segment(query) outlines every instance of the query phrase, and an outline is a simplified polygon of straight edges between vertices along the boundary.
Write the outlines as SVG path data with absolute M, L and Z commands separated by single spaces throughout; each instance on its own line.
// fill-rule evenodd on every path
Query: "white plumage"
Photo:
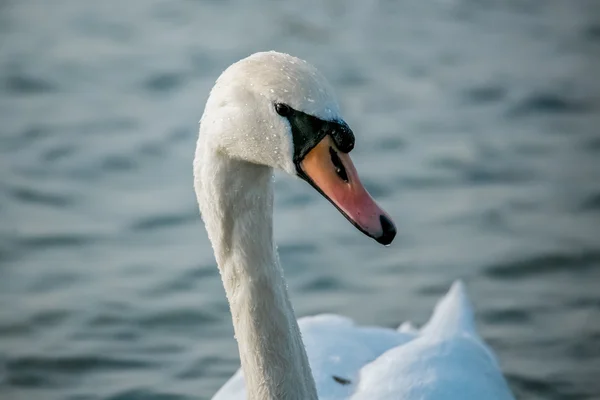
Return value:
M 299 322 L 320 400 L 339 400 L 344 399 L 363 400 L 509 400 L 513 398 L 493 354 L 476 332 L 471 305 L 462 282 L 456 281 L 446 296 L 439 301 L 429 322 L 418 330 L 405 323 L 397 330 L 387 328 L 358 326 L 350 319 L 336 315 L 322 315 L 300 318 Z M 221 389 L 212 399 L 218 400 L 245 399 L 244 380 L 240 369 Z M 342 384 L 333 377 L 341 378 Z

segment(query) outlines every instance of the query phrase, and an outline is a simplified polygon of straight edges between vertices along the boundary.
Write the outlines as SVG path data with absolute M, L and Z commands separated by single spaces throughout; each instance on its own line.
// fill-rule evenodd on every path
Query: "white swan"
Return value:
M 471 308 L 461 283 L 455 283 L 447 296 L 439 303 L 431 320 L 420 331 L 405 325 L 398 330 L 355 326 L 351 320 L 339 316 L 323 315 L 296 321 L 273 240 L 273 168 L 280 169 L 307 181 L 330 201 L 362 232 L 383 244 L 389 244 L 395 236 L 394 225 L 363 188 L 348 154 L 354 145 L 354 134 L 343 121 L 331 87 L 316 69 L 304 61 L 286 54 L 268 52 L 255 54 L 232 65 L 220 76 L 211 92 L 202 118 L 194 163 L 194 183 L 200 210 L 212 244 L 231 310 L 242 367 L 213 398 L 219 400 L 248 398 L 254 400 L 371 399 L 420 399 L 502 400 L 513 398 L 493 355 L 476 333 Z

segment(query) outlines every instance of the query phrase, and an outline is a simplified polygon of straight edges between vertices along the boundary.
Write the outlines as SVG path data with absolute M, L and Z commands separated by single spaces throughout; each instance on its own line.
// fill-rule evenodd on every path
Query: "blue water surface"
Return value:
M 457 277 L 463 279 L 475 304 L 479 329 L 497 354 L 514 392 L 522 399 L 599 399 L 600 387 L 600 8 L 595 0 L 498 1 L 446 0 L 288 2 L 159 0 L 7 0 L 0 3 L 0 396 L 1 400 L 60 400 L 208 399 L 240 365 L 228 308 L 213 255 L 195 203 L 191 169 L 198 124 L 208 93 L 219 73 L 229 64 L 256 51 L 275 49 L 307 59 L 332 80 L 346 119 L 358 137 L 352 156 L 366 186 L 395 219 L 400 234 L 388 249 L 364 237 L 310 187 L 299 180 L 277 175 L 275 232 L 297 315 L 331 312 L 347 315 L 362 323 L 394 327 L 408 319 L 423 324 L 436 301 Z

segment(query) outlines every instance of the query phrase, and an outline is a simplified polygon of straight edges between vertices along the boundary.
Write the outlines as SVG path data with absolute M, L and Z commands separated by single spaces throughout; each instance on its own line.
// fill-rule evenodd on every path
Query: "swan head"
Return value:
M 217 80 L 211 92 L 202 117 L 198 149 L 209 148 L 230 158 L 279 169 L 305 180 L 328 200 L 357 228 L 380 243 L 387 245 L 395 238 L 396 230 L 391 218 L 376 203 L 363 186 L 349 155 L 355 144 L 354 134 L 341 116 L 339 106 L 331 86 L 319 71 L 304 60 L 285 54 L 272 51 L 256 53 L 235 63 L 225 70 Z M 196 159 L 203 156 L 197 152 Z

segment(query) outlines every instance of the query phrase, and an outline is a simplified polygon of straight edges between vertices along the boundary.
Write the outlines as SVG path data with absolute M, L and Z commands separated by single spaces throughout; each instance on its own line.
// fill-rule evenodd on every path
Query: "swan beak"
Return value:
M 361 183 L 357 172 L 349 155 L 340 151 L 330 136 L 326 135 L 316 146 L 311 149 L 299 163 L 300 176 L 307 181 L 325 197 L 356 227 L 365 234 L 382 244 L 387 245 L 392 242 L 396 234 L 396 229 L 390 217 L 376 203 Z

